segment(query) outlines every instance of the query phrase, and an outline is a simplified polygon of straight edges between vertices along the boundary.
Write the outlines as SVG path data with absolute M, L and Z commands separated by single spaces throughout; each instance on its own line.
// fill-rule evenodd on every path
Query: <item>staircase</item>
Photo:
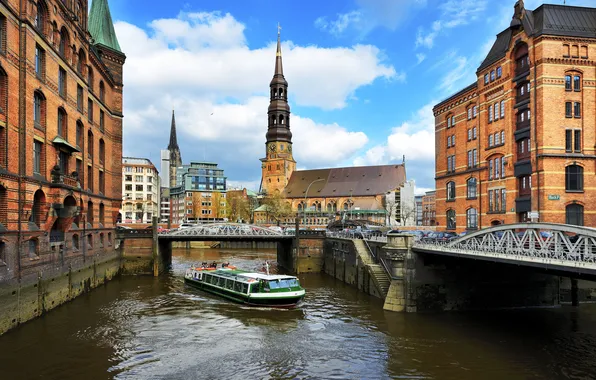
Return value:
M 381 295 L 385 298 L 391 283 L 391 278 L 381 264 L 375 264 L 375 257 L 371 253 L 365 241 L 361 239 L 352 239 L 354 245 L 362 262 L 368 267 L 368 271 Z

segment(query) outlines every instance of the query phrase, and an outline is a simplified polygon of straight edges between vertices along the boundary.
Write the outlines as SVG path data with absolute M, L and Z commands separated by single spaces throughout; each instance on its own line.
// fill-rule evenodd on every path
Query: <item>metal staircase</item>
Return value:
M 362 239 L 352 239 L 352 240 L 360 258 L 366 266 L 369 273 L 381 295 L 384 299 L 386 297 L 391 283 L 391 279 L 387 269 L 379 259 L 375 257 L 367 242 Z

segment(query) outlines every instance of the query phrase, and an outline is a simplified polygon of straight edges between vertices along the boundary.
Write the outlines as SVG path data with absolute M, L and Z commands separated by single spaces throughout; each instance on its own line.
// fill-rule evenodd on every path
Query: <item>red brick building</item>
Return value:
M 122 72 L 125 56 L 120 50 L 106 0 L 94 0 L 89 14 L 88 1 L 37 0 L 33 1 L 5 0 L 0 5 L 0 280 L 21 278 L 42 269 L 44 264 L 55 262 L 58 256 L 64 266 L 71 261 L 113 252 L 115 224 L 122 197 Z
M 522 222 L 530 220 L 591 226 L 596 225 L 596 151 L 596 8 L 575 7 L 562 5 L 543 5 L 532 11 L 525 9 L 522 0 L 515 3 L 510 27 L 498 34 L 494 45 L 476 72 L 477 81 L 435 106 L 437 217 L 439 228 L 460 231 L 487 227 L 496 224 Z

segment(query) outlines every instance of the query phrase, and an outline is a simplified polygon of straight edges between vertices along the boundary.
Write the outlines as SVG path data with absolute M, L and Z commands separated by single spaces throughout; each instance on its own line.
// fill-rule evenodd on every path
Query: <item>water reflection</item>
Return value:
M 171 274 L 157 279 L 149 277 L 127 277 L 116 280 L 0 338 L 0 366 L 3 378 L 13 379 L 43 378 L 48 379 L 243 379 L 247 378 L 380 379 L 388 378 L 415 379 L 592 379 L 596 370 L 596 305 L 584 305 L 578 309 L 569 308 L 505 311 L 487 313 L 401 314 L 382 311 L 382 302 L 325 275 L 308 275 L 299 277 L 307 292 L 306 298 L 299 308 L 291 310 L 252 308 L 232 303 L 184 284 L 182 276 L 188 266 L 205 261 L 229 261 L 240 268 L 258 271 L 266 260 L 275 261 L 275 251 L 206 250 L 175 250 Z

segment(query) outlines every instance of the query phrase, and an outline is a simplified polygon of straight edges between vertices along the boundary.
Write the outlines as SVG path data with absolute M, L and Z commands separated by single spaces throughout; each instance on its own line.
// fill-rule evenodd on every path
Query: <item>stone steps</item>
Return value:
M 368 264 L 371 270 L 371 274 L 375 277 L 384 295 L 386 295 L 390 287 L 391 281 L 385 270 L 381 265 L 375 264 Z
M 391 283 L 391 279 L 390 278 L 383 267 L 378 264 L 374 264 L 375 260 L 364 241 L 361 239 L 353 239 L 354 245 L 362 262 L 369 268 L 369 272 L 374 278 L 373 282 L 377 285 L 378 290 L 382 293 L 383 297 L 386 297 Z

